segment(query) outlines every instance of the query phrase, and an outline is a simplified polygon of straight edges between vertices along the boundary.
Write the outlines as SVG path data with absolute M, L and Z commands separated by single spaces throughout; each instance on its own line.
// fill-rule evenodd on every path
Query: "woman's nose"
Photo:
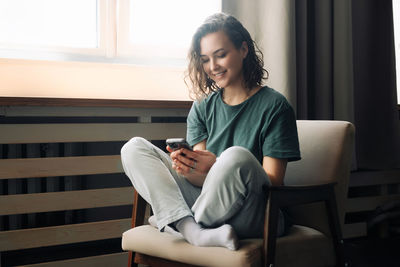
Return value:
M 219 66 L 216 60 L 214 59 L 210 59 L 210 70 L 213 71 L 217 70 L 219 67 Z

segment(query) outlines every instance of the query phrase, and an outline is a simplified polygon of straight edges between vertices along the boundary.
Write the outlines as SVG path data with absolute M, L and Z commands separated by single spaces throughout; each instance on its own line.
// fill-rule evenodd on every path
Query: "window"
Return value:
M 23 58 L 28 52 L 33 53 L 54 52 L 71 53 L 93 55 L 101 55 L 105 53 L 99 40 L 99 3 L 103 1 L 89 0 L 82 1 L 78 0 L 1 0 L 0 5 L 0 48 L 2 51 L 1 56 L 9 54 L 11 58 L 15 54 L 21 53 Z
M 5 43 L 9 42 L 14 44 L 27 45 L 86 47 L 95 48 L 97 45 L 97 5 L 96 0 L 86 1 L 75 0 L 65 1 L 40 0 L 36 1 L 22 0 L 15 0 L 11 1 L 0 1 L 0 33 L 0 42 Z
M 0 57 L 89 61 L 147 63 L 174 62 L 179 64 L 184 61 L 191 37 L 197 26 L 210 14 L 221 11 L 221 0 L 84 0 L 0 0 Z
M 400 1 L 393 1 L 393 14 L 395 45 L 396 64 L 397 90 L 397 101 L 399 105 L 400 103 Z
M 120 17 L 123 27 L 120 28 L 118 32 L 121 37 L 120 42 L 118 42 L 118 55 L 124 56 L 128 55 L 137 57 L 150 56 L 160 58 L 184 58 L 190 43 L 191 37 L 195 30 L 207 16 L 221 10 L 221 2 L 213 0 L 171 0 L 167 1 L 163 0 L 131 0 L 120 5 Z

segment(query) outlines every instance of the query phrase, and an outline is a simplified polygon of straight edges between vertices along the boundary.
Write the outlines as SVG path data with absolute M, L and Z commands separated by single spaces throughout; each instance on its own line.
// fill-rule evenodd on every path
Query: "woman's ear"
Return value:
M 246 41 L 244 41 L 243 40 L 242 45 L 240 49 L 242 56 L 243 60 L 244 59 L 247 57 L 248 51 L 248 45 Z

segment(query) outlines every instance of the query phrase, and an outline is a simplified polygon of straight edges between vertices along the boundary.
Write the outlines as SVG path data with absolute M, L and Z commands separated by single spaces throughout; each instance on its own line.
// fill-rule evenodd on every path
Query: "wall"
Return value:
M 7 59 L 0 59 L 0 96 L 41 97 L 82 98 L 115 99 L 141 99 L 174 100 L 189 100 L 188 91 L 183 81 L 184 73 L 184 68 L 176 67 L 156 67 L 101 63 L 44 61 Z

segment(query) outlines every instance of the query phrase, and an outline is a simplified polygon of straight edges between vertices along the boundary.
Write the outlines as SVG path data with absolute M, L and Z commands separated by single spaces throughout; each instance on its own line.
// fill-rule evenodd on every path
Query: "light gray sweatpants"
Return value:
M 265 188 L 270 185 L 270 180 L 261 165 L 251 152 L 242 147 L 231 147 L 222 153 L 210 170 L 202 187 L 193 186 L 184 176 L 178 174 L 172 167 L 172 161 L 168 154 L 141 137 L 134 137 L 121 148 L 121 156 L 124 170 L 138 192 L 151 206 L 157 221 L 158 228 L 161 230 L 166 226 L 186 216 L 194 216 L 196 221 L 206 227 L 217 227 L 226 223 L 231 225 L 235 230 L 239 238 L 249 238 L 262 237 L 263 232 L 265 208 L 267 199 Z M 279 222 L 278 235 L 283 233 L 283 218 Z

